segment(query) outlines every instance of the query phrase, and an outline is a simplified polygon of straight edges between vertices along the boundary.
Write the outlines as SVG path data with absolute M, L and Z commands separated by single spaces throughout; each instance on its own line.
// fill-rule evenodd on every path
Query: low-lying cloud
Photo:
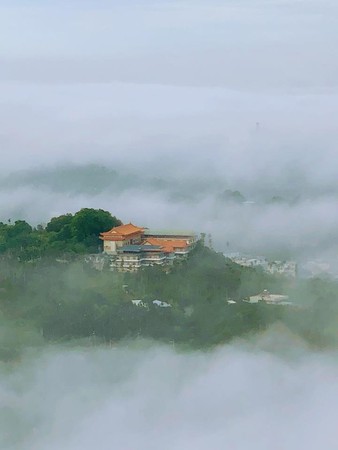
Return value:
M 281 257 L 313 257 L 336 251 L 336 234 L 338 194 L 334 185 L 327 189 L 312 190 L 312 186 L 294 186 L 294 190 L 279 188 L 271 189 L 255 182 L 243 190 L 240 184 L 241 195 L 240 199 L 227 198 L 224 193 L 230 187 L 225 178 L 200 171 L 201 177 L 196 179 L 191 173 L 176 175 L 151 169 L 150 163 L 147 169 L 139 170 L 135 167 L 117 166 L 113 169 L 96 165 L 70 166 L 15 172 L 3 178 L 0 184 L 0 198 L 1 202 L 0 221 L 25 219 L 33 225 L 45 224 L 53 217 L 69 212 L 73 213 L 84 207 L 101 208 L 109 211 L 126 223 L 131 222 L 150 228 L 188 229 L 200 233 L 211 234 L 214 247 L 217 251 L 255 253 Z M 232 188 L 238 189 L 238 185 L 231 185 Z
M 107 349 L 95 349 L 49 350 L 43 353 L 27 356 L 10 370 L 1 369 L 2 419 L 0 423 L 0 447 L 5 450 L 54 450 L 62 448 L 68 450 L 99 448 L 103 450 L 113 448 L 134 449 L 203 450 L 209 448 L 259 449 L 263 450 L 272 448 L 293 450 L 305 447 L 310 450 L 336 449 L 336 413 L 335 402 L 338 392 L 336 358 L 334 354 L 312 352 L 291 337 L 270 331 L 263 338 L 252 339 L 251 343 L 235 343 L 207 353 L 178 354 L 170 348 L 143 344 L 124 345 Z

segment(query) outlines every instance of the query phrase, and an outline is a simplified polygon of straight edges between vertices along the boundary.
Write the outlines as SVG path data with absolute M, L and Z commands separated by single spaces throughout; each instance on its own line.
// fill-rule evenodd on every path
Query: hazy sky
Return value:
M 61 1 L 56 4 L 40 1 L 8 1 L 4 0 L 1 7 L 1 57 L 9 60 L 2 74 L 3 79 L 9 78 L 51 81 L 129 81 L 161 84 L 219 86 L 239 88 L 321 87 L 336 86 L 338 65 L 335 55 L 338 37 L 336 32 L 338 6 L 333 0 L 295 1 L 194 1 L 73 1 Z
M 186 156 L 202 147 L 212 157 L 217 148 L 228 159 L 240 160 L 245 165 L 252 163 L 252 134 L 258 121 L 265 140 L 259 151 L 265 156 L 268 151 L 273 153 L 273 158 L 291 160 L 293 156 L 308 155 L 309 151 L 330 153 L 336 131 L 338 64 L 335 51 L 338 45 L 338 4 L 330 0 L 301 1 L 179 1 L 175 2 L 127 1 L 70 1 L 57 3 L 37 1 L 2 1 L 0 7 L 0 141 L 7 160 L 20 166 L 30 162 L 34 164 L 70 158 L 92 159 L 101 156 L 107 160 L 117 158 L 126 147 L 135 157 L 169 148 L 170 152 Z M 255 150 L 255 159 L 260 157 Z
M 224 188 L 240 189 L 249 200 L 259 192 L 268 197 L 279 192 L 303 196 L 299 208 L 271 207 L 248 214 L 218 210 L 214 206 L 214 200 L 201 191 L 201 204 L 175 205 L 156 191 L 145 197 L 142 192 L 88 199 L 84 196 L 60 196 L 47 190 L 15 190 L 0 192 L 3 199 L 1 217 L 21 211 L 29 220 L 45 221 L 54 213 L 83 206 L 105 207 L 123 219 L 165 226 L 200 224 L 220 236 L 226 219 L 226 231 L 233 242 L 239 229 L 246 245 L 276 242 L 301 247 L 324 240 L 334 231 L 338 204 L 336 182 L 338 127 L 338 62 L 335 54 L 338 43 L 338 3 L 332 0 L 284 1 L 271 0 L 231 1 L 61 1 L 57 3 L 38 1 L 3 1 L 0 7 L 0 146 L 2 157 L 0 171 L 3 175 L 28 167 L 42 167 L 71 162 L 77 164 L 93 162 L 115 167 L 123 165 L 131 171 L 166 178 L 178 183 L 187 178 L 224 182 Z

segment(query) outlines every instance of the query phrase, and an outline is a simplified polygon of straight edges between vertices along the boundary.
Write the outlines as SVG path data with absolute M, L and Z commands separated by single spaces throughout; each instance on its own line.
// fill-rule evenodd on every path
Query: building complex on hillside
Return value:
M 267 257 L 259 256 L 254 257 L 247 255 L 242 255 L 239 253 L 225 253 L 224 256 L 230 259 L 235 263 L 240 265 L 244 267 L 250 267 L 255 268 L 260 267 L 264 271 L 273 275 L 277 274 L 285 276 L 292 278 L 295 278 L 297 274 L 297 263 L 294 261 L 268 261 Z
M 130 272 L 137 271 L 140 267 L 158 265 L 160 266 L 172 264 L 176 258 L 183 258 L 187 256 L 197 240 L 194 233 L 190 232 L 151 231 L 145 228 L 136 226 L 130 223 L 116 227 L 99 235 L 103 242 L 103 253 L 109 256 L 111 269 L 123 272 Z

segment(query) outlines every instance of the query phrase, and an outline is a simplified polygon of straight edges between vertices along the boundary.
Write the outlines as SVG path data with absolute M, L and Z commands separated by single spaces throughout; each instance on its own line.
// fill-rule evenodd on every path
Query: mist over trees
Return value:
M 188 348 L 206 349 L 245 336 L 264 331 L 274 323 L 279 323 L 314 346 L 326 346 L 337 342 L 338 304 L 338 282 L 334 280 L 317 279 L 292 281 L 282 276 L 268 274 L 258 269 L 240 266 L 199 242 L 186 260 L 176 262 L 168 272 L 159 267 L 147 267 L 135 273 L 120 273 L 107 270 L 97 271 L 85 262 L 83 250 L 92 248 L 91 220 L 86 227 L 82 226 L 83 217 L 93 218 L 98 215 L 108 224 L 116 220 L 106 212 L 82 210 L 78 215 L 65 215 L 53 218 L 43 230 L 34 230 L 25 223 L 6 225 L 4 229 L 16 230 L 16 241 L 24 245 L 28 236 L 43 236 L 46 242 L 44 255 L 31 261 L 23 258 L 31 247 L 20 250 L 13 244 L 11 249 L 2 254 L 0 261 L 0 327 L 2 335 L 0 357 L 5 360 L 19 357 L 22 350 L 28 346 L 40 346 L 50 342 L 66 342 L 86 338 L 91 345 L 105 343 L 114 344 L 127 339 L 144 338 L 157 340 Z M 274 292 L 287 293 L 292 299 L 295 305 L 287 306 L 268 305 L 264 303 L 250 304 L 243 301 L 248 296 L 259 293 L 264 289 Z M 53 245 L 47 243 L 56 242 L 54 233 L 68 236 L 60 248 L 72 251 L 76 258 L 70 258 L 66 263 L 58 258 Z M 152 302 L 156 299 L 167 302 L 171 307 L 162 308 Z M 72 230 L 75 225 L 85 234 L 74 234 Z M 132 303 L 136 298 L 142 301 L 141 307 Z M 84 244 L 88 238 L 89 247 Z M 74 253 L 74 248 L 82 251 Z
M 221 159 L 224 155 L 217 155 L 208 162 L 199 162 L 200 154 L 193 162 L 174 152 L 172 156 L 164 155 L 168 170 L 164 171 L 159 167 L 159 158 L 151 156 L 147 162 L 134 160 L 129 163 L 105 161 L 105 165 L 83 162 L 75 164 L 40 167 L 10 172 L 0 176 L 0 198 L 4 206 L 0 220 L 7 224 L 8 218 L 23 218 L 34 227 L 66 211 L 75 212 L 84 205 L 105 210 L 113 209 L 117 217 L 126 217 L 142 225 L 158 228 L 176 227 L 194 229 L 212 234 L 215 246 L 220 250 L 256 254 L 288 253 L 284 257 L 310 259 L 326 254 L 331 259 L 336 251 L 337 187 L 333 181 L 327 186 L 312 186 L 312 182 L 318 178 L 302 173 L 301 167 L 290 170 L 276 164 L 279 169 L 278 174 L 269 172 L 260 177 L 232 178 L 233 173 Z M 220 161 L 216 168 L 209 167 L 210 161 Z M 324 215 L 329 218 L 324 222 L 320 219 Z M 157 215 L 152 214 L 156 207 Z M 323 174 L 323 181 L 328 179 Z M 227 242 L 231 244 L 228 249 Z

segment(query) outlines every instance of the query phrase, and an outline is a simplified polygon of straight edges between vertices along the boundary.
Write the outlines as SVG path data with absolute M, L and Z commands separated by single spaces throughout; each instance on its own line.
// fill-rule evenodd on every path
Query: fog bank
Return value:
M 208 448 L 261 449 L 297 449 L 305 447 L 310 450 L 321 448 L 336 449 L 336 427 L 337 417 L 335 403 L 338 392 L 336 355 L 328 353 L 317 354 L 309 351 L 292 337 L 271 331 L 263 338 L 252 340 L 251 344 L 235 343 L 208 353 L 177 354 L 171 348 L 145 345 L 122 346 L 105 349 L 50 350 L 41 354 L 27 356 L 10 370 L 5 366 L 1 366 L 1 388 L 2 406 L 0 426 L 0 443 L 3 450 L 70 450 L 99 448 L 103 450 L 114 448 L 134 449 L 203 450 Z

